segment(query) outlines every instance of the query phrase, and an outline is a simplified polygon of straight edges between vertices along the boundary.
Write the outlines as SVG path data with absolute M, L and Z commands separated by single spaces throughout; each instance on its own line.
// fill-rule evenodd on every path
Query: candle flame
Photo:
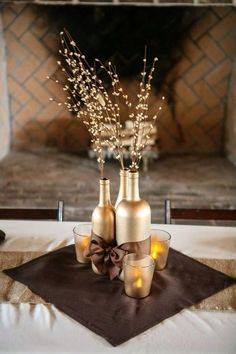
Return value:
M 155 243 L 151 245 L 151 254 L 152 258 L 156 259 L 158 255 L 159 247 L 160 246 L 156 243 Z
M 142 286 L 142 279 L 140 278 L 138 278 L 136 282 L 136 286 L 137 288 L 141 288 Z
M 159 242 L 155 240 L 155 241 L 152 242 L 151 247 L 151 255 L 153 259 L 157 259 L 158 256 L 164 252 L 164 248 L 163 247 Z

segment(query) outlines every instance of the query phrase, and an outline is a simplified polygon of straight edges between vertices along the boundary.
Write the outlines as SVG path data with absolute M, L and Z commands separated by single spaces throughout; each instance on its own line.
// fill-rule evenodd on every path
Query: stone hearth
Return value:
M 0 184 L 0 206 L 19 207 L 50 207 L 55 206 L 58 199 L 63 199 L 66 205 L 65 212 L 66 220 L 86 221 L 90 219 L 92 211 L 98 200 L 98 184 L 99 174 L 97 170 L 96 163 L 92 160 L 78 157 L 74 155 L 56 154 L 52 152 L 37 153 L 11 152 L 0 164 L 1 173 Z M 140 186 L 142 197 L 148 200 L 152 209 L 152 222 L 164 222 L 164 200 L 170 197 L 175 207 L 203 207 L 236 208 L 236 168 L 223 157 L 205 157 L 187 156 L 185 157 L 170 157 L 161 159 L 154 163 L 146 174 L 142 173 Z M 118 188 L 118 163 L 108 163 L 105 167 L 106 174 L 111 180 L 112 201 L 115 202 Z

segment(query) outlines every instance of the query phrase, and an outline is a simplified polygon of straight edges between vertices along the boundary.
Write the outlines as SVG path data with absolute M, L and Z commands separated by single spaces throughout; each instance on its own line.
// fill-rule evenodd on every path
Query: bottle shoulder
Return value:
M 116 210 L 116 214 L 118 214 L 124 210 L 133 210 L 133 211 L 142 209 L 142 210 L 146 209 L 144 210 L 151 211 L 149 203 L 146 200 L 142 199 L 141 199 L 136 201 L 132 200 L 123 200 L 117 205 Z
M 115 214 L 115 210 L 113 206 L 111 205 L 113 204 L 108 204 L 103 206 L 97 205 L 93 211 L 93 214 L 105 214 L 109 213 L 111 214 Z

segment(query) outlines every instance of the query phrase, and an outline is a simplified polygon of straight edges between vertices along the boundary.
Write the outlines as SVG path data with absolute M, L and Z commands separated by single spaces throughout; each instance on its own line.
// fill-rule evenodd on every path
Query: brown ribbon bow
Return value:
M 129 253 L 141 253 L 150 254 L 150 237 L 149 237 L 143 241 L 135 242 L 131 242 L 125 243 L 119 246 L 110 245 L 99 236 L 93 233 L 92 234 L 91 241 L 88 247 L 85 251 L 85 257 L 91 257 L 92 261 L 100 273 L 104 274 L 108 273 L 111 280 L 115 278 L 119 274 L 122 267 L 122 262 L 125 255 Z

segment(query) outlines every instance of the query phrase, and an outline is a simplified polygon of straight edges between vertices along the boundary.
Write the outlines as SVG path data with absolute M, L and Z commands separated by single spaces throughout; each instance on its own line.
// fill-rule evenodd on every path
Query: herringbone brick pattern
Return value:
M 7 154 L 9 147 L 9 122 L 8 118 L 9 114 L 8 110 L 7 97 L 6 81 L 7 81 L 5 66 L 5 48 L 3 44 L 3 38 L 2 33 L 3 31 L 1 19 L 0 17 L 0 88 L 1 86 L 0 95 L 0 159 Z
M 2 13 L 7 51 L 8 71 L 8 83 L 10 99 L 10 105 L 12 121 L 12 141 L 13 147 L 26 147 L 37 145 L 43 146 L 52 145 L 60 145 L 61 141 L 61 132 L 74 122 L 70 118 L 69 113 L 62 108 L 49 101 L 49 97 L 54 96 L 60 100 L 64 100 L 64 94 L 60 87 L 55 83 L 46 79 L 47 75 L 56 75 L 57 69 L 57 60 L 55 54 L 59 45 L 58 40 L 59 37 L 53 25 L 49 23 L 47 16 L 42 16 L 42 11 L 38 11 L 38 7 L 22 5 L 8 5 L 3 8 Z
M 164 140 L 168 139 L 169 145 L 165 145 L 165 149 L 171 152 L 175 150 L 178 152 L 220 152 L 223 148 L 223 134 L 226 117 L 228 86 L 232 68 L 232 62 L 235 57 L 236 51 L 236 10 L 228 8 L 214 8 L 204 11 L 189 33 L 188 32 L 182 45 L 183 59 L 169 73 L 166 85 L 167 89 L 171 85 L 174 91 L 175 101 L 175 117 L 168 107 L 160 122 L 160 138 L 165 134 Z M 181 129 L 178 140 L 176 133 L 177 122 L 180 124 Z M 202 8 L 195 11 L 202 11 Z
M 159 123 L 159 137 L 162 151 L 171 153 L 202 152 L 207 153 L 220 152 L 223 147 L 223 134 L 226 116 L 227 89 L 231 73 L 232 63 L 236 53 L 236 12 L 234 8 L 226 7 L 214 7 L 206 9 L 196 8 L 196 20 L 190 31 L 186 32 L 185 39 L 178 51 L 182 53 L 181 59 L 170 71 L 166 80 L 164 90 L 167 97 L 171 94 L 175 98 L 173 102 L 166 105 Z M 7 49 L 8 71 L 8 83 L 11 102 L 12 132 L 13 147 L 28 147 L 32 145 L 66 147 L 76 149 L 83 148 L 88 145 L 89 138 L 84 127 L 70 117 L 69 113 L 48 100 L 51 95 L 63 100 L 63 91 L 52 82 L 48 82 L 45 77 L 57 73 L 57 67 L 55 54 L 58 44 L 58 36 L 54 27 L 36 6 L 28 5 L 7 5 L 2 9 L 2 13 Z M 158 104 L 158 99 L 154 94 L 151 98 L 151 105 L 150 114 L 154 113 Z M 124 83 L 128 88 L 131 96 L 135 96 L 137 84 L 133 83 Z M 124 120 L 127 114 L 123 111 Z
M 235 106 L 236 98 L 236 60 L 233 65 L 232 73 L 230 82 L 229 86 L 228 103 L 228 115 L 225 130 L 226 140 L 225 149 L 230 160 L 236 164 L 236 104 Z

